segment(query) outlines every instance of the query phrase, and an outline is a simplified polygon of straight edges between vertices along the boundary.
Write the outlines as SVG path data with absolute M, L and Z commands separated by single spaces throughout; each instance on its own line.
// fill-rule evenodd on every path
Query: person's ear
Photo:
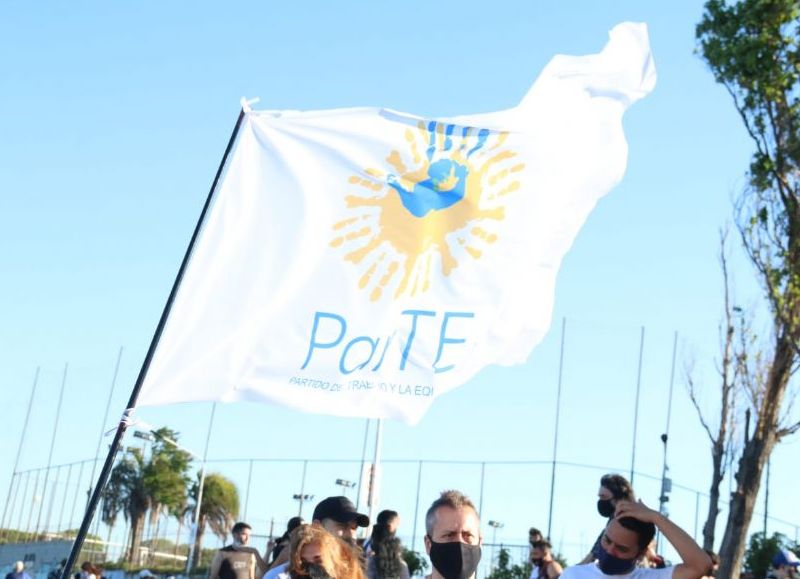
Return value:
M 431 549 L 431 541 L 430 536 L 426 534 L 424 537 L 424 542 L 426 553 L 426 554 L 430 555 Z

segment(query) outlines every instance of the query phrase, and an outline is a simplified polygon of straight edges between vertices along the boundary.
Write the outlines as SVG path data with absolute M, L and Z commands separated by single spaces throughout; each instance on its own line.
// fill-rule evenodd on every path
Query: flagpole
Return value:
M 368 437 L 370 428 L 370 419 L 367 417 L 365 427 L 364 438 L 362 452 L 361 465 L 358 484 L 358 488 L 356 496 L 356 509 L 360 508 L 360 503 L 362 492 L 362 487 L 364 468 L 366 461 L 368 441 Z
M 12 483 L 17 472 L 19 464 L 21 453 L 26 435 L 28 425 L 35 393 L 39 377 L 40 367 L 37 366 L 25 419 L 23 423 L 23 429 L 13 469 L 12 479 Z M 11 495 L 12 487 L 10 486 L 7 500 L 4 509 L 2 519 L 2 527 L 0 531 L 5 534 L 6 524 L 6 515 Z M 8 524 L 9 530 L 6 536 L 10 536 L 11 519 L 13 516 L 13 510 L 9 517 Z
M 100 500 L 102 492 L 107 482 L 117 453 L 120 449 L 122 440 L 128 425 L 129 418 L 136 406 L 137 400 L 168 318 L 201 228 L 204 221 L 223 171 L 245 116 L 245 106 L 248 104 L 244 102 L 242 107 L 198 220 L 167 300 L 131 394 L 124 414 L 118 426 L 102 469 L 88 504 L 79 530 L 66 563 L 62 570 L 60 579 L 69 579 L 71 571 L 77 560 L 84 542 L 94 513 Z
M 374 514 L 376 510 L 376 489 L 378 485 L 379 477 L 379 470 L 381 458 L 381 450 L 383 434 L 383 418 L 377 418 L 375 445 L 369 489 L 368 500 L 370 525 L 372 525 L 374 520 Z

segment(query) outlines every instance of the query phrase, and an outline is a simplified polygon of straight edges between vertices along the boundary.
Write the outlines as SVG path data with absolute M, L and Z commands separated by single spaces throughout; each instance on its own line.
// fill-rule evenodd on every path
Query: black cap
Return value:
M 321 501 L 316 507 L 313 514 L 313 520 L 318 521 L 328 518 L 340 523 L 349 523 L 355 520 L 359 527 L 365 527 L 369 526 L 369 517 L 363 514 L 357 512 L 355 507 L 351 501 L 345 496 L 338 496 L 334 497 L 329 497 Z

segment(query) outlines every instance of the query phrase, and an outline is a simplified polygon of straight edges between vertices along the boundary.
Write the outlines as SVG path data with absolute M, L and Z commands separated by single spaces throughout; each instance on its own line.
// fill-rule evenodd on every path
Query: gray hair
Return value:
M 427 512 L 425 520 L 426 524 L 426 532 L 428 536 L 432 536 L 434 527 L 436 523 L 436 513 L 439 508 L 444 507 L 448 507 L 456 510 L 466 508 L 471 508 L 477 514 L 477 510 L 473 502 L 464 494 L 457 490 L 447 490 L 441 492 L 440 497 L 432 503 Z

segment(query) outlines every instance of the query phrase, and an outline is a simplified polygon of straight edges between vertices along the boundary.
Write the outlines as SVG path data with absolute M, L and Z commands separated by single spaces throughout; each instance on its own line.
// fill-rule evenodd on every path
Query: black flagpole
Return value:
M 191 254 L 220 178 L 243 121 L 245 113 L 244 103 L 239 115 L 190 241 L 143 363 L 127 405 L 125 415 L 119 424 L 108 454 L 90 499 L 79 530 L 66 563 L 62 570 L 60 579 L 69 579 L 73 567 L 81 550 L 94 514 L 111 471 L 115 457 L 120 448 L 122 439 L 127 427 L 127 419 L 131 411 L 135 408 L 138 396 L 144 381 L 187 266 Z

